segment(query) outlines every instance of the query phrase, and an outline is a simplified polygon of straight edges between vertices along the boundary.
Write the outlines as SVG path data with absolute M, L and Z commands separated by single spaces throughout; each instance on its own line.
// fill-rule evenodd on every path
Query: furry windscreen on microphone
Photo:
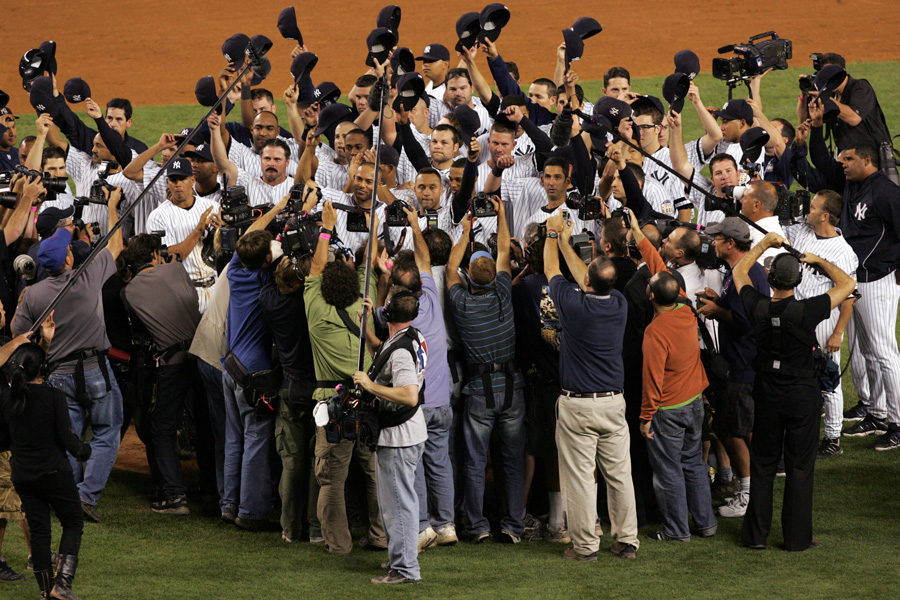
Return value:
M 270 60 L 266 57 L 260 57 L 259 64 L 251 66 L 255 75 L 261 79 L 265 79 L 270 73 L 272 69 L 272 65 Z
M 571 137 L 573 124 L 572 109 L 568 104 L 556 118 L 552 124 L 549 137 L 554 146 L 559 147 L 563 147 L 567 146 Z

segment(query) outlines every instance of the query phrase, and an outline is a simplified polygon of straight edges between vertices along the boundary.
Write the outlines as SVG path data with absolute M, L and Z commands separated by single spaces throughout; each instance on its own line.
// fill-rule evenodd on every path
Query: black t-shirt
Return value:
M 544 287 L 549 285 L 545 274 L 530 274 L 520 280 L 512 289 L 512 300 L 516 333 L 516 355 L 522 367 L 527 368 L 534 364 L 542 377 L 559 380 L 559 353 L 543 339 L 541 333 L 542 325 L 540 307 Z
M 637 266 L 629 256 L 623 257 L 611 257 L 610 259 L 616 269 L 616 282 L 613 288 L 624 294 L 625 287 L 637 271 Z
M 316 379 L 302 289 L 290 295 L 284 295 L 278 289 L 274 281 L 270 279 L 262 285 L 259 295 L 259 300 L 265 322 L 273 335 L 280 362 L 284 373 L 296 378 L 308 380 Z
M 858 80 L 848 76 L 848 82 L 840 98 L 841 103 L 849 106 L 863 119 L 858 125 L 852 126 L 839 119 L 835 122 L 832 129 L 836 146 L 841 151 L 860 142 L 866 142 L 878 146 L 881 142 L 890 142 L 890 134 L 886 125 L 883 113 L 878 103 L 875 92 L 870 83 L 863 79 Z
M 799 410 L 807 409 L 821 402 L 821 393 L 818 377 L 804 377 L 757 371 L 754 383 L 753 397 L 756 403 L 765 405 L 780 412 L 795 413 Z M 831 310 L 830 298 L 825 294 L 802 300 L 797 300 L 792 297 L 777 301 L 771 301 L 769 312 L 773 317 L 782 316 L 790 304 L 797 302 L 803 305 L 802 318 L 798 328 L 812 339 L 816 339 L 815 330 L 818 323 L 829 317 Z M 812 349 L 782 328 L 781 341 L 779 353 L 785 365 L 801 369 L 814 370 L 815 366 L 812 354 Z M 740 297 L 748 317 L 755 328 L 758 321 L 755 314 L 757 303 L 769 299 L 748 285 L 743 287 L 740 292 Z M 757 335 L 756 341 L 760 355 L 767 354 L 766 350 L 772 347 L 775 342 L 772 335 Z

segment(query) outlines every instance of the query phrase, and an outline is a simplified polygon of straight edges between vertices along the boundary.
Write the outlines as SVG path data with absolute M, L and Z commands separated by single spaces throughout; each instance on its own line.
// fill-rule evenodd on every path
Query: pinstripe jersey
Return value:
M 511 235 L 521 240 L 531 216 L 547 203 L 547 195 L 541 183 L 540 177 L 529 177 L 522 181 L 521 191 L 515 201 L 507 206 L 507 210 L 512 212 L 512 222 Z
M 664 194 L 657 207 L 656 201 L 651 201 L 654 210 L 674 217 L 680 209 L 693 208 L 690 202 L 685 196 L 683 182 L 650 159 L 645 157 L 642 167 L 645 175 L 645 189 L 649 180 L 657 181 L 664 190 Z M 662 147 L 651 156 L 669 167 L 672 166 L 669 148 Z
M 479 128 L 475 133 L 476 138 L 489 131 L 493 123 L 493 120 L 479 98 L 473 96 L 472 101 L 473 105 L 472 107 L 479 117 L 480 124 Z M 434 102 L 429 108 L 429 126 L 436 127 L 440 120 L 449 113 L 453 111 L 453 108 L 441 99 L 437 102 Z
M 858 258 L 853 250 L 840 233 L 836 237 L 824 238 L 817 236 L 812 228 L 804 223 L 786 227 L 785 232 L 790 244 L 799 251 L 812 253 L 833 264 L 849 275 L 855 280 L 858 263 Z M 835 285 L 829 278 L 809 268 L 804 268 L 802 281 L 795 290 L 795 296 L 799 299 L 804 299 L 827 293 Z M 838 311 L 837 307 L 832 311 Z
M 176 245 L 184 241 L 196 228 L 204 211 L 211 207 L 213 212 L 218 212 L 219 208 L 218 204 L 205 199 L 194 197 L 194 202 L 189 209 L 179 207 L 167 200 L 160 204 L 148 217 L 147 224 L 149 231 L 165 231 L 166 235 L 162 239 L 162 243 L 168 246 Z M 206 265 L 202 259 L 202 243 L 198 243 L 183 259 L 182 264 L 190 277 L 194 282 L 217 276 L 215 270 Z
M 320 156 L 317 149 L 318 166 L 313 178 L 320 187 L 325 188 L 331 188 L 337 190 L 343 190 L 347 183 L 349 178 L 349 164 L 340 164 L 336 162 L 337 156 L 335 153 L 330 156 Z
M 58 194 L 55 200 L 46 200 L 42 202 L 39 211 L 42 212 L 46 209 L 52 207 L 62 209 L 66 209 L 72 206 L 76 197 L 70 193 L 67 187 L 67 191 Z
M 289 174 L 283 182 L 275 185 L 271 185 L 263 181 L 260 175 L 252 175 L 240 169 L 239 170 L 236 185 L 244 187 L 251 206 L 270 205 L 275 205 L 286 195 L 290 193 L 291 188 L 294 184 L 294 179 Z
M 519 198 L 524 182 L 527 178 L 539 176 L 534 160 L 534 154 L 528 155 L 515 157 L 515 163 L 510 167 L 504 170 L 501 177 L 500 197 L 506 203 L 513 202 Z M 492 170 L 487 161 L 478 166 L 477 171 L 478 175 L 475 184 L 475 193 L 483 192 L 487 178 Z
M 229 153 L 229 160 L 242 170 L 253 176 L 262 176 L 261 156 L 248 147 L 238 143 L 232 143 Z M 296 158 L 296 142 L 293 142 L 295 148 L 291 152 L 286 171 L 286 172 L 292 178 L 296 172 L 298 165 Z
M 410 160 L 404 148 L 400 154 L 400 158 L 397 170 L 397 182 L 400 184 L 415 180 L 417 173 Z M 430 158 L 430 135 L 423 134 L 414 125 L 411 130 L 416 140 Z

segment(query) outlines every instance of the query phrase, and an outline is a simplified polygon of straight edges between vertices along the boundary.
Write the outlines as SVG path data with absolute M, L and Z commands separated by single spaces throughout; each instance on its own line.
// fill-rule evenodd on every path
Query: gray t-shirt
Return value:
M 423 336 L 419 332 L 417 352 L 415 361 L 407 350 L 399 349 L 393 351 L 375 381 L 379 385 L 398 387 L 417 385 L 421 387 L 424 383 L 427 358 L 427 347 Z M 397 426 L 381 429 L 377 446 L 394 447 L 409 447 L 426 441 L 428 436 L 426 424 L 421 410 L 417 410 L 412 418 Z M 381 410 L 391 411 L 399 409 L 401 405 L 380 399 Z M 403 329 L 385 343 L 384 352 L 406 333 Z
M 50 348 L 48 361 L 52 363 L 78 350 L 86 349 L 109 350 L 110 344 L 106 332 L 101 290 L 105 281 L 116 272 L 116 265 L 111 253 L 105 249 L 95 258 L 55 309 L 54 314 L 56 329 Z M 52 276 L 28 288 L 12 322 L 12 330 L 19 335 L 29 330 L 45 309 L 75 273 L 70 269 L 58 276 Z M 73 361 L 57 368 L 54 373 L 73 374 L 77 364 Z M 85 371 L 97 368 L 98 364 L 95 358 L 84 362 Z
M 125 288 L 125 295 L 128 303 L 152 337 L 159 350 L 164 350 L 180 342 L 189 341 L 193 338 L 201 317 L 198 307 L 198 297 L 189 275 L 180 263 L 172 262 L 141 271 L 135 277 Z M 183 362 L 187 356 L 186 352 L 179 352 L 162 364 L 173 364 Z

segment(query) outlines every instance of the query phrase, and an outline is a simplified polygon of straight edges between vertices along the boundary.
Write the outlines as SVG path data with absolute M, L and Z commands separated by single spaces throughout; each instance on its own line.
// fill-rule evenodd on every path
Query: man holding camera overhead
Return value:
M 90 460 L 83 464 L 70 457 L 85 516 L 89 521 L 98 522 L 101 517 L 96 505 L 111 472 L 118 452 L 123 414 L 122 397 L 115 377 L 111 376 L 106 354 L 110 346 L 104 321 L 101 291 L 104 282 L 117 271 L 116 261 L 123 247 L 122 232 L 119 228 L 76 282 L 55 310 L 57 327 L 53 345 L 48 356 L 51 367 L 48 384 L 65 392 L 73 429 L 78 435 L 89 418 L 93 436 L 90 443 L 93 450 Z M 22 298 L 11 327 L 16 334 L 26 333 L 72 277 L 74 258 L 69 246 L 72 239 L 74 225 L 57 230 L 53 236 L 42 241 L 38 260 L 51 276 L 29 287 Z M 110 192 L 103 190 L 109 209 L 108 227 L 112 228 L 118 221 L 117 209 L 121 196 L 121 188 L 115 188 Z M 33 190 L 26 183 L 25 194 Z

